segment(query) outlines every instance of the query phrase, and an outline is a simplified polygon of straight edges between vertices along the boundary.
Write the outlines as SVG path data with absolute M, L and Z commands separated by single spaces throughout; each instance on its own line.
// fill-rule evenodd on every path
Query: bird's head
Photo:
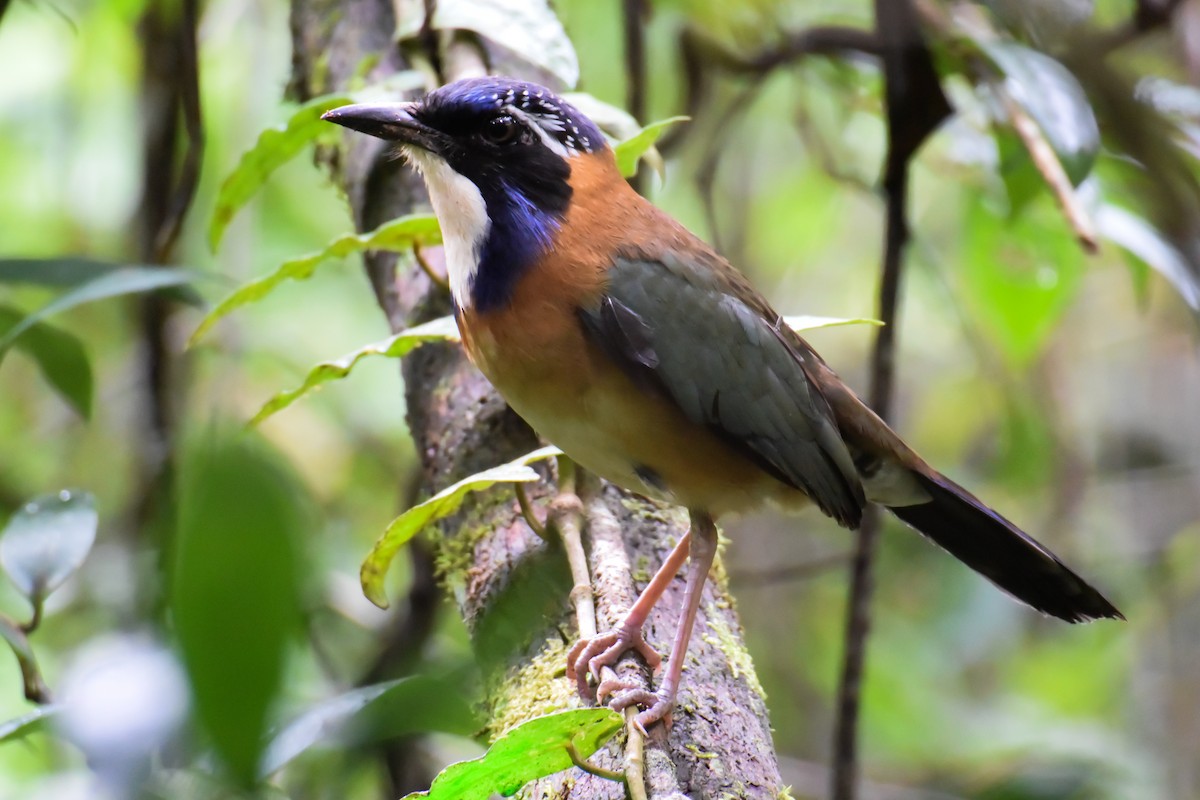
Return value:
M 494 309 L 505 305 L 520 274 L 550 247 L 572 201 L 572 160 L 582 156 L 612 157 L 599 128 L 577 110 L 543 86 L 499 77 L 462 80 L 438 89 L 415 103 L 349 105 L 326 112 L 323 119 L 395 143 L 424 177 L 434 209 L 442 226 L 448 272 L 455 301 L 460 308 Z

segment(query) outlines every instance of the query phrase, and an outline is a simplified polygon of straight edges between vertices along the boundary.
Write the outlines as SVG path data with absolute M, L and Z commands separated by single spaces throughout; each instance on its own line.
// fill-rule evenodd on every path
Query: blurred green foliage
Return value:
M 1180 798 L 1200 796 L 1196 620 L 1200 618 L 1200 380 L 1186 264 L 1154 217 L 1112 120 L 1100 116 L 1098 153 L 1077 93 L 1097 90 L 1059 51 L 1077 17 L 1104 29 L 1125 23 L 1130 3 L 1060 3 L 1064 13 L 1030 21 L 1036 2 L 989 2 L 993 29 L 1007 42 L 986 81 L 965 68 L 981 47 L 979 37 L 932 37 L 956 111 L 914 164 L 912 247 L 901 319 L 899 427 L 921 452 L 1110 588 L 1130 623 L 1067 628 L 1038 619 L 923 542 L 898 529 L 885 535 L 865 702 L 865 769 L 872 779 L 962 798 Z M 352 377 L 263 422 L 260 441 L 230 432 L 283 387 L 300 385 L 312 364 L 384 339 L 390 332 L 352 258 L 228 316 L 193 350 L 182 347 L 204 312 L 180 305 L 167 330 L 175 365 L 177 434 L 169 444 L 150 438 L 139 298 L 115 297 L 79 305 L 29 328 L 0 366 L 0 508 L 6 517 L 34 496 L 77 485 L 96 495 L 100 534 L 87 562 L 46 602 L 45 617 L 29 638 L 49 687 L 58 688 L 86 647 L 114 631 L 155 632 L 176 644 L 192 688 L 189 726 L 161 734 L 173 759 L 158 777 L 160 796 L 208 796 L 225 790 L 205 772 L 214 753 L 243 785 L 268 777 L 278 796 L 378 797 L 389 785 L 376 766 L 377 743 L 429 730 L 433 764 L 474 755 L 470 657 L 460 621 L 445 613 L 421 651 L 408 654 L 411 683 L 391 684 L 370 673 L 386 643 L 390 618 L 360 596 L 358 564 L 407 496 L 398 489 L 415 468 L 395 363 L 366 358 Z M 785 312 L 873 318 L 883 213 L 874 188 L 885 146 L 878 71 L 868 60 L 816 58 L 765 75 L 716 79 L 679 138 L 664 132 L 667 175 L 654 200 L 721 247 Z M 9 4 L 0 22 L 0 210 L 3 263 L 57 258 L 39 284 L 0 270 L 0 336 L 79 286 L 78 263 L 133 264 L 142 171 L 139 20 L 149 0 Z M 349 213 L 324 173 L 303 156 L 282 162 L 254 196 L 221 203 L 221 185 L 264 130 L 286 123 L 298 110 L 281 99 L 289 70 L 287 4 L 281 0 L 210 0 L 198 30 L 206 151 L 197 195 L 174 258 L 178 266 L 219 276 L 196 287 L 210 301 L 350 232 Z M 795 521 L 761 517 L 730 523 L 729 567 L 794 797 L 820 795 L 801 766 L 825 761 L 843 624 L 844 575 L 836 569 L 799 579 L 778 568 L 826 558 L 846 541 L 815 513 Z M 685 23 L 738 52 L 759 51 L 808 24 L 872 25 L 869 2 L 663 0 L 648 21 L 648 121 L 680 114 L 685 77 L 676 43 Z M 91 781 L 83 752 L 22 699 L 16 659 L 0 655 L 0 720 L 26 720 L 0 729 L 0 796 L 58 797 L 63 780 Z M 1111 59 L 1173 126 L 1169 138 L 1195 181 L 1200 104 L 1189 102 L 1184 41 L 1162 31 L 1126 46 Z M 1088 256 L 989 93 L 1019 70 L 1030 111 L 1062 158 L 1103 246 Z M 620 16 L 612 4 L 567 0 L 556 6 L 578 54 L 582 90 L 618 107 L 625 101 Z M 808 334 L 829 362 L 859 388 L 871 331 L 861 325 Z M 13 585 L 0 584 L 0 615 L 25 623 L 30 607 Z M 166 445 L 175 446 L 164 489 L 147 478 Z M 400 562 L 392 586 L 401 591 L 419 579 L 417 569 Z M 208 250 L 209 221 L 228 222 L 218 255 Z M 1036 104 L 1064 93 L 1076 99 L 1053 107 L 1065 130 Z M 278 743 L 304 719 L 320 729 Z M 362 710 L 363 728 L 343 725 Z

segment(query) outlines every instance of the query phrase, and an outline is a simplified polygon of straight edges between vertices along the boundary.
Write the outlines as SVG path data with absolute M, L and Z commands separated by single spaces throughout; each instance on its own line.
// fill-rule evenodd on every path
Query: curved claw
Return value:
M 643 735 L 646 735 L 646 729 L 651 725 L 661 720 L 668 728 L 672 724 L 671 713 L 674 703 L 674 698 L 663 694 L 641 689 L 628 689 L 615 696 L 608 704 L 613 710 L 622 711 L 628 707 L 636 705 L 645 708 L 642 712 L 638 714 L 633 723 Z
M 567 677 L 575 680 L 580 696 L 592 701 L 596 696 L 588 681 L 589 675 L 600 683 L 600 674 L 603 667 L 615 665 L 626 652 L 634 651 L 654 670 L 662 663 L 662 656 L 646 642 L 640 629 L 628 629 L 623 627 L 597 636 L 589 640 L 582 640 L 575 645 L 568 654 Z

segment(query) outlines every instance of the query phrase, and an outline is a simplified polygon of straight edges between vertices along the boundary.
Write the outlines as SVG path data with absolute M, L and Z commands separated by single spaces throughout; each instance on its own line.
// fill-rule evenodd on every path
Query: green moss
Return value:
M 751 658 L 747 649 L 738 639 L 721 614 L 710 612 L 708 618 L 711 632 L 703 637 L 705 642 L 716 647 L 724 654 L 733 676 L 737 678 L 744 677 L 751 690 L 766 701 L 766 694 L 758 678 Z
M 490 721 L 486 734 L 489 741 L 515 726 L 537 716 L 574 707 L 576 695 L 574 683 L 565 678 L 566 646 L 559 640 L 547 639 L 546 644 L 535 658 L 513 669 L 494 687 L 489 689 Z
M 476 548 L 480 540 L 493 532 L 493 512 L 496 506 L 507 501 L 511 501 L 512 497 L 505 498 L 503 489 L 496 488 L 494 497 L 484 496 L 469 503 L 461 517 L 461 523 L 452 536 L 442 536 L 434 526 L 430 530 L 434 532 L 436 549 L 435 562 L 435 575 L 444 587 L 452 589 L 466 584 L 466 573 L 474 564 Z

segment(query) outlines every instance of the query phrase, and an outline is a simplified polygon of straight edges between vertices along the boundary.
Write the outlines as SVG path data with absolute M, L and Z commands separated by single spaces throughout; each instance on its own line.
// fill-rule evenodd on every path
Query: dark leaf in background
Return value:
M 190 284 L 203 274 L 183 269 L 152 267 L 127 267 L 105 272 L 59 296 L 38 310 L 27 315 L 0 338 L 0 361 L 16 339 L 39 322 L 55 314 L 80 305 L 117 296 L 142 293 Z
M 33 359 L 45 378 L 57 392 L 85 418 L 90 418 L 93 392 L 93 372 L 83 344 L 76 336 L 45 323 L 38 323 L 29 328 L 15 343 L 15 347 Z M 25 316 L 24 312 L 10 306 L 0 305 L 0 337 L 18 324 Z
M 180 480 L 178 524 L 170 600 L 184 662 L 190 678 L 197 715 L 224 763 L 239 782 L 249 786 L 257 780 L 268 715 L 279 692 L 289 642 L 298 630 L 301 563 L 300 544 L 309 527 L 304 489 L 264 447 L 250 439 L 213 432 L 186 458 Z
M 1184 255 L 1146 219 L 1119 206 L 1107 204 L 1097 210 L 1095 217 L 1098 232 L 1105 238 L 1115 243 L 1158 272 L 1173 285 L 1180 295 L 1194 311 L 1200 311 L 1200 281 L 1190 268 Z
M 308 749 L 315 746 L 350 748 L 372 744 L 417 732 L 442 732 L 468 736 L 480 728 L 481 722 L 472 710 L 466 687 L 471 684 L 468 671 L 461 667 L 440 670 L 438 675 L 421 675 L 358 688 L 318 704 L 288 723 L 272 740 L 263 756 L 261 774 L 265 777 L 277 771 Z
M 81 256 L 65 256 L 52 258 L 0 258 L 0 284 L 26 284 L 57 288 L 68 288 L 78 286 L 110 273 L 125 269 L 156 270 L 165 268 L 153 265 L 141 265 L 107 261 Z M 203 305 L 203 300 L 190 286 L 182 285 L 165 290 L 173 297 L 181 302 L 197 306 Z
M 1005 76 L 1004 89 L 1033 118 L 1057 156 L 1071 182 L 1077 186 L 1090 172 L 1100 148 L 1100 133 L 1096 118 L 1083 88 L 1067 68 L 1049 56 L 1014 42 L 998 41 L 979 41 L 981 49 Z
M 78 569 L 85 559 L 94 542 L 98 521 L 94 497 L 86 492 L 64 490 L 56 494 L 40 496 L 29 502 L 14 514 L 0 535 L 0 564 L 22 593 L 37 604 L 57 588 Z

